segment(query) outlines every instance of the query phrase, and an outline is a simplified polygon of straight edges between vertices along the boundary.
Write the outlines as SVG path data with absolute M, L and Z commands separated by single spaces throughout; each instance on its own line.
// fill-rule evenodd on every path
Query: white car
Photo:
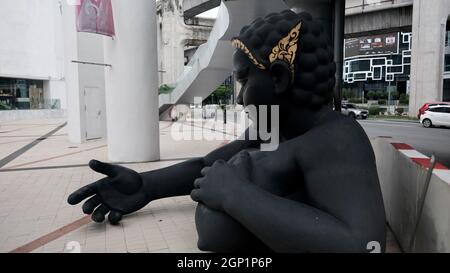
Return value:
M 420 120 L 424 127 L 429 128 L 433 127 L 434 126 L 443 126 L 450 127 L 450 106 L 448 105 L 440 105 L 442 106 L 437 106 L 431 107 L 422 115 Z
M 357 108 L 355 105 L 351 104 L 343 104 L 342 107 L 342 114 L 343 114 L 352 118 L 356 119 L 360 118 L 363 119 L 367 119 L 369 114 L 370 113 L 366 110 Z

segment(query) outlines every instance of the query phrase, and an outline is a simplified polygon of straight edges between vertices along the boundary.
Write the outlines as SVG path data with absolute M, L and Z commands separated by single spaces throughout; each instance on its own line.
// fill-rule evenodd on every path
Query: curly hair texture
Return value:
M 272 13 L 263 18 L 258 18 L 250 25 L 243 28 L 236 39 L 242 42 L 248 51 L 246 55 L 257 60 L 252 62 L 262 64 L 261 67 L 270 67 L 269 57 L 274 47 L 297 25 L 301 22 L 301 25 L 294 63 L 294 80 L 292 86 L 292 98 L 299 104 L 317 108 L 330 102 L 333 97 L 333 90 L 335 83 L 336 66 L 334 61 L 333 50 L 323 26 L 320 22 L 314 20 L 310 14 L 306 13 L 297 14 L 290 10 L 286 10 L 280 13 Z

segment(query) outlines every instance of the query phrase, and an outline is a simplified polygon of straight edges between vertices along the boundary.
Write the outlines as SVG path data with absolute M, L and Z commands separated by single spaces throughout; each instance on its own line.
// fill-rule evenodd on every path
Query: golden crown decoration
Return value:
M 302 22 L 300 22 L 291 30 L 287 36 L 281 39 L 278 43 L 272 50 L 269 56 L 269 61 L 272 65 L 275 61 L 279 60 L 283 61 L 288 64 L 293 76 L 295 71 L 295 59 L 297 54 L 298 48 L 298 43 L 300 35 L 300 31 L 302 26 Z M 242 41 L 237 38 L 232 40 L 232 46 L 244 52 L 256 67 L 263 70 L 266 70 L 266 66 L 256 59 L 252 53 Z
M 253 63 L 254 65 L 263 70 L 267 69 L 266 68 L 265 66 L 256 59 L 247 47 L 243 42 L 236 38 L 232 40 L 232 46 L 238 49 L 239 49 L 245 53 Z

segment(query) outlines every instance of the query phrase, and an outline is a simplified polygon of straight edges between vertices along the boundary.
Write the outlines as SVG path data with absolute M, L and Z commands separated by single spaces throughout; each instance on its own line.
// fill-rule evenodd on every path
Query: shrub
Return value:
M 347 99 L 352 97 L 353 95 L 351 91 L 347 89 L 345 89 L 342 94 L 343 98 Z
M 387 105 L 387 101 L 384 99 L 379 99 L 378 102 L 379 105 Z
M 172 92 L 175 88 L 176 87 L 169 86 L 166 84 L 162 84 L 164 85 L 160 86 L 159 90 L 159 94 L 168 94 Z
M 369 108 L 369 115 L 377 115 L 381 112 L 381 108 L 378 106 L 373 106 Z
M 379 97 L 377 97 L 377 93 L 374 91 L 369 91 L 367 94 L 367 98 L 371 100 L 375 100 Z
M 386 92 L 382 91 L 377 91 L 376 94 L 377 94 L 377 98 L 380 100 L 387 99 L 387 95 Z
M 399 93 L 396 91 L 392 92 L 391 93 L 391 99 L 394 100 L 398 100 L 399 98 Z
M 399 98 L 400 105 L 401 104 L 409 104 L 409 96 L 405 94 L 401 94 Z
M 349 102 L 350 103 L 358 104 L 363 103 L 363 102 L 362 98 L 351 98 L 348 100 Z M 365 103 L 367 103 L 367 99 L 364 99 L 364 104 Z

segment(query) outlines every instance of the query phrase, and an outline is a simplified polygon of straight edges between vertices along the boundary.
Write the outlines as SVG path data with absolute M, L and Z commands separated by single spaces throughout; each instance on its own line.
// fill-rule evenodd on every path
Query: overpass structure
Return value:
M 186 19 L 190 19 L 202 13 L 217 7 L 221 5 L 221 0 L 183 0 L 183 4 L 184 18 Z
M 410 96 L 409 107 L 410 116 L 416 116 L 419 108 L 426 102 L 441 101 L 450 101 L 450 43 L 448 38 L 450 29 L 449 19 L 450 11 L 450 1 L 446 0 L 380 0 L 376 1 L 362 0 L 346 0 L 346 9 L 345 37 L 350 38 L 379 35 L 399 32 L 400 44 L 405 47 L 398 50 L 402 60 L 383 66 L 385 76 L 391 72 L 392 77 L 388 77 L 386 81 L 393 82 L 396 75 L 403 74 L 405 82 L 403 87 Z M 370 70 L 365 71 L 370 75 L 373 71 L 374 66 L 372 64 Z M 365 82 L 365 78 L 361 76 L 360 81 Z M 348 69 L 353 65 L 349 64 Z
M 192 18 L 187 20 L 183 20 L 183 10 L 182 1 L 178 0 L 159 0 L 156 7 L 157 11 L 157 16 L 158 26 L 157 31 L 158 43 L 158 72 L 160 85 L 173 85 L 178 79 L 182 75 L 185 64 L 185 50 L 196 47 L 208 41 L 214 23 L 214 19 Z
M 171 93 L 160 95 L 160 112 L 164 111 L 173 104 L 184 104 L 194 103 L 194 97 L 207 98 L 225 79 L 231 75 L 232 69 L 232 62 L 231 58 L 233 51 L 230 41 L 240 30 L 244 26 L 251 23 L 254 19 L 272 12 L 281 11 L 289 7 L 281 0 L 245 0 L 243 1 L 225 1 L 221 3 L 217 19 L 209 37 L 208 42 L 200 46 L 188 64 L 185 68 L 183 73 L 177 82 L 176 87 Z
M 334 24 L 333 19 L 339 17 L 334 13 L 337 7 L 342 14 L 342 20 L 344 9 L 343 0 L 318 0 L 314 1 L 300 0 L 230 0 L 221 2 L 217 18 L 207 43 L 201 45 L 185 68 L 181 76 L 176 83 L 175 89 L 170 94 L 161 94 L 159 104 L 161 113 L 168 109 L 171 105 L 178 104 L 187 104 L 194 103 L 194 97 L 198 97 L 207 98 L 232 72 L 232 57 L 233 50 L 230 41 L 240 30 L 244 26 L 249 24 L 255 19 L 273 12 L 278 12 L 290 8 L 297 12 L 306 11 L 310 12 L 316 19 L 323 21 L 328 30 L 331 37 L 343 37 L 343 24 L 339 25 Z M 192 7 L 196 2 L 200 6 L 210 2 L 211 6 L 213 1 L 203 1 L 189 0 L 191 1 L 183 1 L 187 8 Z M 337 63 L 341 63 L 342 42 L 335 43 Z M 341 77 L 342 73 L 337 73 L 337 77 Z M 339 38 L 334 41 L 341 41 Z

